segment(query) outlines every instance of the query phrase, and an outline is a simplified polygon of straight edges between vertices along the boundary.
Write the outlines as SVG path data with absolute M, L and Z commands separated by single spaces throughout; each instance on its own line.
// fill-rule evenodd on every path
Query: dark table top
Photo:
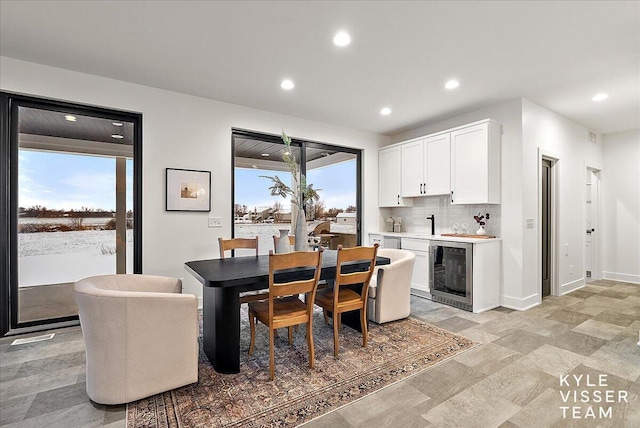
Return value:
M 260 255 L 258 256 L 249 256 L 191 261 L 185 263 L 185 268 L 191 273 L 206 287 L 230 287 L 248 285 L 259 283 L 268 283 L 269 261 L 269 255 Z M 325 250 L 323 254 L 321 279 L 331 279 L 335 277 L 337 258 L 337 250 Z M 298 276 L 304 276 L 310 269 L 300 269 L 291 271 L 289 277 L 293 279 Z M 389 258 L 377 256 L 376 265 L 390 264 Z M 362 263 L 352 263 L 353 271 L 361 270 L 366 266 Z

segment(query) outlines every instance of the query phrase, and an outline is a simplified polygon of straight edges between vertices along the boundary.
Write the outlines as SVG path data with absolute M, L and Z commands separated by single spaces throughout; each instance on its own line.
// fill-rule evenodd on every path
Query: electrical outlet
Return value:
M 569 244 L 565 244 L 564 248 L 565 247 L 564 255 L 567 256 L 568 256 L 569 248 Z
M 222 227 L 222 218 L 220 217 L 209 217 L 208 220 L 208 226 L 209 228 L 218 227 Z
M 526 221 L 526 228 L 529 229 L 534 229 L 535 223 L 533 218 L 527 218 Z

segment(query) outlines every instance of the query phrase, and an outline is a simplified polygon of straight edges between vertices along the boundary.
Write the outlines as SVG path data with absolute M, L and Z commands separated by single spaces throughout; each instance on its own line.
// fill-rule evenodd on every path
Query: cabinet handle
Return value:
M 426 183 L 423 183 L 423 193 L 426 194 Z
M 451 191 L 451 201 L 453 204 L 454 200 L 454 191 Z
M 420 194 L 424 193 L 423 192 L 423 185 L 421 182 L 420 187 Z
M 399 197 L 400 197 L 398 194 L 397 199 L 397 205 L 400 205 L 400 202 Z

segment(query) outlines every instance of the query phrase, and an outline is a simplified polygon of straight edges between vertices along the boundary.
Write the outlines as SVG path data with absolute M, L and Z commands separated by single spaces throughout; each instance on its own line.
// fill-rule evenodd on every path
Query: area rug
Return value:
M 275 381 L 269 381 L 269 358 L 268 331 L 264 325 L 258 324 L 254 356 L 248 357 L 249 337 L 246 309 L 242 314 L 240 374 L 218 374 L 207 359 L 200 342 L 199 379 L 197 383 L 131 403 L 127 407 L 127 427 L 185 428 L 190 427 L 294 427 L 338 408 L 426 369 L 474 346 L 476 342 L 418 320 L 412 318 L 380 325 L 370 322 L 368 347 L 362 348 L 362 334 L 344 325 L 340 332 L 340 352 L 337 358 L 333 356 L 333 327 L 325 325 L 321 311 L 314 315 L 315 369 L 309 369 L 304 327 L 295 334 L 293 345 L 289 346 L 285 329 L 276 339 L 275 360 Z

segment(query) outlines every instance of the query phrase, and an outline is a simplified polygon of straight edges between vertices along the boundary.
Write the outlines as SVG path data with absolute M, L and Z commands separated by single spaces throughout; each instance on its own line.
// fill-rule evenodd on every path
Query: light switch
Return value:
M 222 218 L 220 217 L 209 217 L 208 220 L 208 226 L 209 228 L 218 227 L 222 227 Z

